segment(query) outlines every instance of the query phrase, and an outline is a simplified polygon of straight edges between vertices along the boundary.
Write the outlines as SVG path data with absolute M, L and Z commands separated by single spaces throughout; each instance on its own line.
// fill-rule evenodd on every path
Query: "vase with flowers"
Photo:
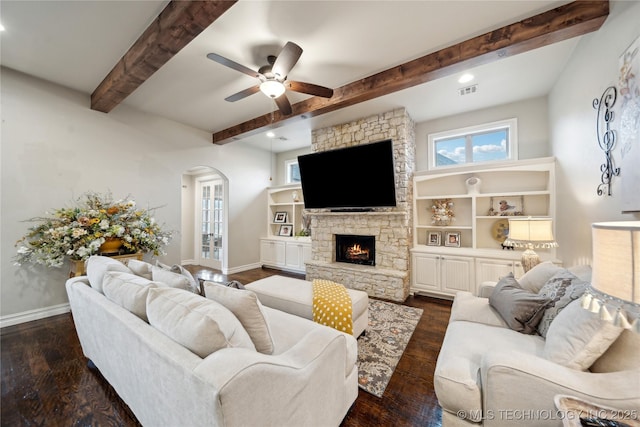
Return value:
M 89 191 L 77 199 L 72 207 L 57 209 L 43 217 L 33 218 L 27 221 L 37 223 L 16 243 L 17 249 L 16 264 L 33 263 L 53 267 L 61 267 L 66 258 L 76 261 L 85 260 L 92 255 L 115 250 L 102 246 L 114 241 L 119 247 L 116 251 L 123 254 L 152 252 L 155 256 L 165 254 L 164 248 L 172 239 L 172 232 L 165 229 L 155 221 L 150 210 L 137 208 L 134 200 L 127 198 L 114 201 L 110 193 L 105 195 Z
M 450 225 L 453 220 L 455 220 L 455 215 L 453 209 L 454 204 L 451 199 L 435 199 L 431 208 L 432 214 L 432 224 L 439 226 L 446 226 Z

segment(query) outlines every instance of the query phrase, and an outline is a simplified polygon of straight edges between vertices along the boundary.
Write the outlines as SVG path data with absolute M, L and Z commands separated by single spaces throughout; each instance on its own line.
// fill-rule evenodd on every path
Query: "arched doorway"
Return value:
M 228 178 L 217 169 L 205 166 L 197 166 L 184 172 L 182 176 L 182 263 L 200 265 L 216 269 L 226 273 L 227 268 L 228 238 L 227 234 L 228 226 Z

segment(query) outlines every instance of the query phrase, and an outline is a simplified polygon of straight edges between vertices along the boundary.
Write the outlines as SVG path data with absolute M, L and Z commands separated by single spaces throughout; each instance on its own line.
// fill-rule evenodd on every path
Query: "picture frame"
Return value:
M 490 216 L 521 216 L 525 215 L 524 210 L 524 196 L 509 196 L 505 197 L 490 197 L 490 208 L 488 214 Z
M 461 243 L 461 233 L 459 232 L 447 232 L 446 234 L 446 238 L 444 244 L 445 246 L 452 247 L 460 247 Z
M 287 219 L 287 212 L 276 212 L 274 216 L 274 223 L 286 223 Z
M 284 236 L 288 237 L 292 235 L 292 226 L 290 225 L 281 225 L 279 231 L 279 236 Z
M 441 244 L 441 233 L 438 231 L 429 231 L 427 234 L 427 245 L 432 246 L 440 246 Z

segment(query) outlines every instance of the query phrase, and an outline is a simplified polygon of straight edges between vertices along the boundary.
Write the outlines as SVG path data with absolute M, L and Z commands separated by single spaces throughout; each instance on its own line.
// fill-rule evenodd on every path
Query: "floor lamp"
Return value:
M 582 301 L 582 307 L 599 314 L 601 319 L 609 321 L 617 325 L 640 333 L 640 221 L 622 221 L 597 223 L 592 224 L 592 244 L 593 256 L 591 285 L 585 294 Z
M 542 261 L 533 249 L 536 248 L 550 248 L 559 246 L 553 238 L 552 220 L 548 218 L 538 218 L 528 217 L 526 218 L 509 218 L 509 230 L 507 239 L 505 241 L 506 246 L 522 247 L 526 248 L 522 255 L 522 264 L 525 273 Z

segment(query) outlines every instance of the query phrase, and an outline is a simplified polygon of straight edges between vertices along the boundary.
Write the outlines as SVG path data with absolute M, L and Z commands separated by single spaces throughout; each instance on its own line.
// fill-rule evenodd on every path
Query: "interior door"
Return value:
M 217 269 L 222 270 L 223 250 L 223 241 L 225 237 L 224 220 L 224 187 L 222 179 L 216 178 L 204 178 L 198 181 L 198 185 L 196 201 L 197 247 L 198 247 L 196 255 L 198 264 L 204 266 Z

